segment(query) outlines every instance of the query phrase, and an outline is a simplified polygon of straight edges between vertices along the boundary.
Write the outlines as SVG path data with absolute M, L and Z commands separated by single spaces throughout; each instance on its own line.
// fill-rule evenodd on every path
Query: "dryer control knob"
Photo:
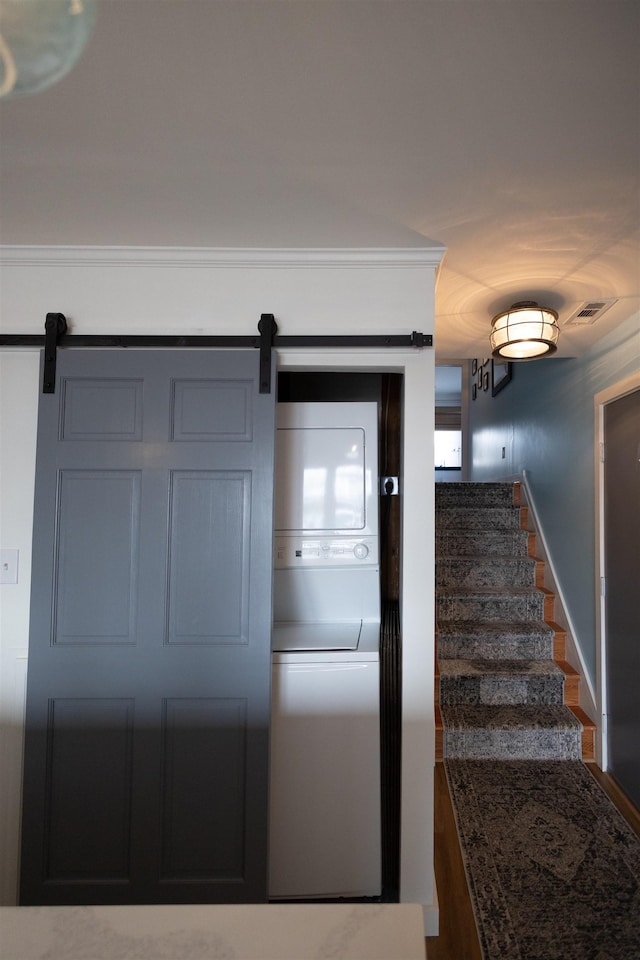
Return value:
M 369 549 L 365 543 L 357 543 L 354 547 L 353 552 L 355 557 L 359 560 L 363 560 L 367 557 L 369 553 Z

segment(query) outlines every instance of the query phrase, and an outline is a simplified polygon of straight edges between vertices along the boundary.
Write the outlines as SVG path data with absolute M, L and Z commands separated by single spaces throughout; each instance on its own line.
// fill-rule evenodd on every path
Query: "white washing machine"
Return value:
M 276 512 L 270 798 L 270 853 L 269 894 L 271 899 L 324 898 L 376 896 L 381 892 L 379 669 L 380 602 L 378 552 L 377 407 L 375 403 L 296 403 L 279 405 L 276 456 Z

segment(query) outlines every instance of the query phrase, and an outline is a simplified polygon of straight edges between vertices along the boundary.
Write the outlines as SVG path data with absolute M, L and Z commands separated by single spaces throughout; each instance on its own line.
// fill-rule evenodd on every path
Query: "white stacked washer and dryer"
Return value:
M 279 403 L 276 451 L 276 507 L 270 799 L 270 859 L 269 894 L 272 899 L 364 897 L 381 894 L 379 667 L 380 597 L 378 534 L 378 499 L 377 404 L 366 402 Z

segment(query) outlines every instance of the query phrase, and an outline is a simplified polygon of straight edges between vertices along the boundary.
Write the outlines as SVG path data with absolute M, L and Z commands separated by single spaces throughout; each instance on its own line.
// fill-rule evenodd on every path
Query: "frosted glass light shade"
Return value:
M 558 316 L 556 312 L 548 308 L 541 307 L 533 301 L 523 301 L 513 305 L 510 309 L 495 316 L 492 321 L 490 340 L 493 357 L 509 360 L 527 360 L 550 355 L 556 351 L 559 329 L 557 322 Z
M 92 32 L 96 17 L 97 0 L 0 0 L 0 97 L 13 98 L 38 93 L 48 88 L 68 73 L 78 61 Z

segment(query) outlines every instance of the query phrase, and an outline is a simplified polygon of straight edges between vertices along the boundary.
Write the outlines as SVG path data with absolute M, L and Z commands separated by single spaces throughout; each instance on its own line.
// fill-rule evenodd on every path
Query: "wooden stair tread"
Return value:
M 582 760 L 587 761 L 595 759 L 595 738 L 596 726 L 595 722 L 591 720 L 582 708 L 578 706 L 571 706 L 569 707 L 583 726 L 582 739 Z

